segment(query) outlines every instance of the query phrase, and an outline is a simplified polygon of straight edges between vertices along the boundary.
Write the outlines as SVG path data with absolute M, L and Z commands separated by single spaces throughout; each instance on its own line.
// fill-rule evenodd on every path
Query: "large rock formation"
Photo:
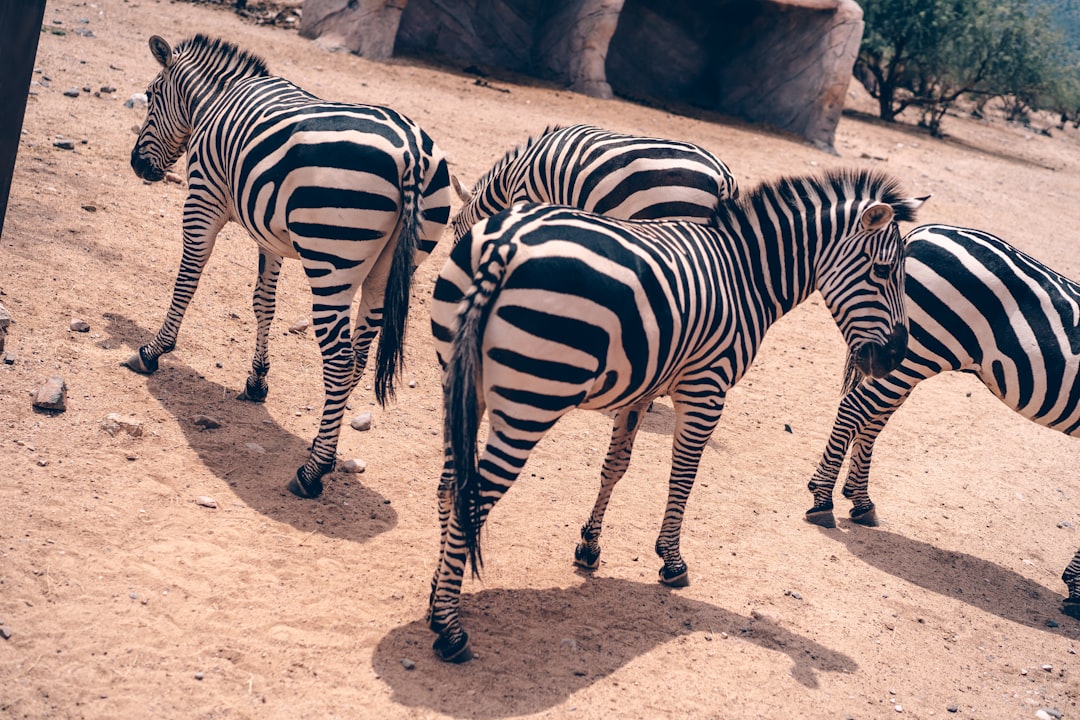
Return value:
M 301 33 L 373 58 L 387 58 L 392 52 L 419 53 L 470 66 L 528 74 L 598 97 L 622 96 L 695 105 L 769 125 L 802 136 L 825 150 L 830 150 L 862 34 L 862 11 L 853 0 L 305 0 Z

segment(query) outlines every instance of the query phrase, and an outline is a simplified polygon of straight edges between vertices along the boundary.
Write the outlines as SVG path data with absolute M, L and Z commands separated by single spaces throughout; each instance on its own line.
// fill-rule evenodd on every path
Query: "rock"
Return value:
M 365 412 L 354 417 L 350 422 L 350 427 L 358 431 L 365 431 L 370 430 L 372 423 L 372 416 L 370 412 Z
M 366 462 L 360 459 L 350 459 L 343 462 L 340 466 L 340 468 L 343 472 L 355 474 L 359 474 L 365 472 L 366 468 Z
M 200 414 L 194 416 L 192 420 L 194 424 L 205 430 L 220 429 L 224 424 L 219 420 L 210 416 Z
M 164 181 L 179 184 L 183 184 L 184 180 L 182 176 L 176 173 L 171 171 L 167 171 L 164 176 Z
M 244 445 L 248 450 L 256 454 L 264 454 L 265 450 L 262 446 L 257 443 L 249 442 Z
M 949 713 L 957 713 L 959 710 L 959 706 L 956 704 L 951 704 L 946 708 Z
M 63 140 L 58 140 L 53 143 L 53 146 L 59 149 L 68 150 L 74 150 L 75 144 L 73 140 L 61 139 Z
M 214 509 L 218 508 L 217 502 L 212 498 L 208 496 L 198 496 L 193 500 L 197 505 L 208 508 Z
M 123 415 L 114 412 L 105 416 L 101 423 L 101 428 L 111 436 L 115 436 L 120 432 L 124 432 L 133 437 L 140 437 L 143 433 L 141 423 L 136 417 Z
M 402 658 L 400 662 L 403 667 L 407 670 L 411 670 L 415 669 L 416 665 L 415 661 L 407 658 Z
M 200 672 L 197 672 L 193 674 L 195 679 L 200 681 L 204 679 L 204 673 Z
M 16 360 L 16 355 L 10 351 L 3 354 L 3 362 L 8 365 L 13 365 Z M 2 348 L 2 336 L 0 336 L 0 348 Z
M 1056 621 L 1052 619 L 1048 619 L 1046 622 L 1046 626 L 1049 628 L 1055 628 L 1059 627 L 1059 623 Z
M 68 88 L 68 90 L 63 91 L 63 95 L 69 97 L 79 97 L 80 91 L 78 87 Z
M 1050 664 L 1041 664 L 1041 669 L 1046 672 L 1052 672 L 1053 668 L 1054 667 Z
M 408 385 L 409 388 L 416 388 L 417 386 L 417 382 L 413 380 L 414 381 L 409 381 L 407 385 Z
M 1037 712 L 1036 716 L 1039 717 L 1038 713 L 1045 713 L 1046 717 L 1055 720 L 1061 720 L 1063 717 L 1063 712 L 1055 707 L 1043 707 Z
M 69 326 L 71 331 L 84 333 L 89 332 L 90 326 L 88 322 L 78 318 L 73 318 L 70 322 Z
M 82 204 L 81 207 L 84 211 L 90 212 L 92 213 L 98 210 L 97 206 L 92 204 Z
M 10 628 L 6 626 L 0 626 L 0 638 L 7 640 L 12 637 L 12 632 Z
M 62 376 L 52 376 L 37 389 L 33 403 L 34 408 L 52 411 L 64 411 L 66 407 L 66 383 Z
M 328 50 L 345 49 L 369 59 L 386 59 L 392 56 L 400 22 L 406 3 L 399 0 L 305 0 L 299 32 L 301 36 L 311 39 L 319 38 L 319 45 Z
M 145 108 L 148 104 L 147 96 L 143 93 L 136 93 L 129 97 L 129 99 L 125 101 L 124 106 L 128 108 Z
M 295 334 L 304 334 L 310 325 L 310 320 L 307 318 L 300 318 L 289 327 L 288 332 Z
M 116 92 L 116 88 L 110 85 L 100 86 L 99 92 L 106 94 L 110 94 Z

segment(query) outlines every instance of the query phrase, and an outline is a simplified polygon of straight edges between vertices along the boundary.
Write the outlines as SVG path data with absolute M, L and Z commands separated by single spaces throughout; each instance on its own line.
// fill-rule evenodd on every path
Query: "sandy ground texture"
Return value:
M 181 183 L 144 184 L 130 171 L 129 155 L 143 110 L 123 106 L 157 71 L 146 41 L 155 32 L 174 42 L 202 31 L 223 36 L 267 58 L 272 69 L 324 98 L 390 105 L 421 123 L 448 153 L 455 172 L 469 185 L 508 149 L 551 123 L 592 122 L 615 130 L 697 141 L 728 162 L 745 188 L 765 179 L 841 167 L 873 167 L 895 174 L 912 194 L 932 194 L 920 220 L 974 225 L 1002 236 L 1069 276 L 1080 278 L 1080 133 L 1069 128 L 1048 138 L 1019 127 L 949 117 L 947 141 L 848 115 L 840 123 L 834 157 L 792 138 L 721 118 L 686 115 L 459 72 L 405 60 L 382 64 L 326 50 L 286 29 L 258 26 L 215 7 L 150 0 L 53 1 L 48 5 L 0 255 L 0 299 L 14 317 L 0 378 L 0 714 L 12 718 L 888 718 L 1035 718 L 1041 710 L 1080 718 L 1080 623 L 1061 614 L 1061 571 L 1080 544 L 1080 443 L 1015 416 L 970 376 L 955 374 L 925 382 L 890 423 L 877 448 L 873 481 L 882 527 L 822 529 L 803 523 L 808 481 L 821 454 L 838 400 L 844 343 L 817 295 L 774 327 L 751 373 L 731 393 L 724 418 L 704 456 L 682 536 L 693 584 L 677 591 L 658 585 L 652 548 L 663 511 L 673 415 L 665 400 L 648 416 L 629 472 L 616 491 L 605 528 L 603 561 L 592 577 L 572 570 L 572 551 L 595 494 L 611 421 L 600 413 L 572 412 L 543 440 L 520 481 L 493 512 L 485 539 L 485 578 L 465 585 L 464 616 L 477 658 L 459 667 L 437 661 L 423 619 L 437 545 L 436 484 L 440 461 L 440 392 L 425 303 L 449 241 L 416 273 L 405 376 L 397 402 L 381 410 L 363 386 L 353 396 L 351 413 L 373 412 L 372 430 L 343 429 L 339 454 L 367 462 L 364 474 L 333 473 L 320 500 L 302 501 L 283 491 L 315 433 L 323 399 L 315 339 L 287 328 L 309 315 L 309 293 L 298 265 L 286 264 L 271 343 L 271 393 L 265 405 L 238 402 L 254 342 L 255 245 L 233 224 L 222 234 L 173 352 L 154 376 L 139 376 L 119 365 L 162 321 L 180 257 Z M 67 382 L 67 411 L 50 416 L 32 410 L 31 393 L 52 374 Z M 102 429 L 109 412 L 135 417 L 140 436 Z M 217 417 L 224 427 L 204 431 L 198 415 Z M 85 334 L 69 329 L 73 317 L 90 324 Z

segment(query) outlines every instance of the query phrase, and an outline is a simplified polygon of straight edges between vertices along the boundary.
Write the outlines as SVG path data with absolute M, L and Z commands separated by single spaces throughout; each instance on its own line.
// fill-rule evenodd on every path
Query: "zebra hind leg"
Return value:
M 614 420 L 611 439 L 602 470 L 601 488 L 588 521 L 581 529 L 581 542 L 575 547 L 574 564 L 585 570 L 594 570 L 598 567 L 601 548 L 599 542 L 604 515 L 615 484 L 623 477 L 630 462 L 633 443 L 645 412 L 646 402 L 619 410 Z

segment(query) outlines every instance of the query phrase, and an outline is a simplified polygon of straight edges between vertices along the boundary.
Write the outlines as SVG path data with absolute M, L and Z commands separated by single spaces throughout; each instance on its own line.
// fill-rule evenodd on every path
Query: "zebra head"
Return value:
M 224 90 L 240 78 L 267 74 L 266 66 L 261 58 L 239 50 L 235 45 L 199 34 L 172 47 L 160 36 L 152 36 L 149 41 L 150 51 L 162 68 L 146 90 L 148 105 L 147 114 L 131 154 L 131 165 L 137 176 L 150 181 L 159 181 L 186 149 L 198 112 Z
M 882 377 L 898 367 L 906 354 L 908 341 L 908 321 L 905 302 L 904 244 L 897 222 L 914 220 L 914 212 L 927 198 L 887 198 L 864 201 L 856 205 L 852 223 L 833 248 L 833 260 L 823 263 L 817 286 L 850 348 L 850 359 L 865 376 Z

